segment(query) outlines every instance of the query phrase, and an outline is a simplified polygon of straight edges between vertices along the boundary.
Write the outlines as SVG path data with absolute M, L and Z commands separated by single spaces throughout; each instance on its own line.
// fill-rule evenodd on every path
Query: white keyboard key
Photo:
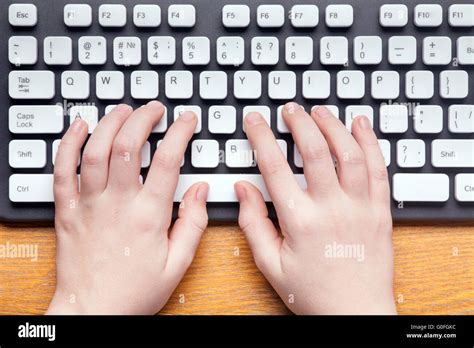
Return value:
M 426 158 L 425 149 L 425 141 L 418 139 L 403 139 L 397 141 L 397 163 L 399 167 L 404 168 L 422 168 L 425 164 L 425 156 Z
M 46 142 L 43 140 L 11 140 L 9 144 L 9 165 L 13 168 L 44 168 L 46 164 Z
M 474 4 L 454 4 L 449 7 L 448 19 L 450 26 L 457 27 L 474 27 Z
M 99 24 L 103 27 L 125 27 L 127 20 L 127 11 L 125 6 L 120 4 L 105 4 L 100 6 L 99 5 L 98 14 L 99 20 Z
M 133 19 L 135 27 L 155 28 L 159 27 L 161 23 L 161 10 L 160 6 L 156 5 L 146 5 L 143 4 L 139 5 L 135 5 L 133 11 Z
M 165 79 L 165 93 L 167 98 L 172 99 L 188 99 L 192 97 L 193 93 L 193 76 L 191 72 L 187 71 L 172 70 L 166 72 Z
M 214 105 L 209 107 L 208 114 L 208 124 L 209 132 L 213 134 L 233 134 L 236 130 L 236 109 L 234 106 L 226 105 Z
M 116 37 L 113 42 L 113 57 L 115 65 L 124 66 L 139 65 L 142 59 L 141 52 L 141 42 L 140 38 L 136 37 Z
M 470 173 L 466 173 L 464 174 L 457 174 L 455 177 L 455 197 L 457 201 L 464 202 L 474 202 L 474 174 Z
M 96 76 L 96 94 L 99 99 L 106 100 L 118 100 L 124 98 L 124 74 L 120 71 L 99 71 Z
M 304 164 L 303 165 L 303 160 L 301 154 L 298 149 L 296 145 L 296 144 L 293 145 L 293 149 L 294 165 L 298 168 L 303 168 Z
M 385 139 L 379 139 L 378 141 L 384 160 L 386 167 L 387 167 L 390 165 L 391 161 L 391 145 L 389 141 Z
M 474 36 L 462 36 L 457 39 L 457 56 L 459 64 L 464 65 L 474 65 Z
M 168 8 L 168 22 L 169 26 L 173 27 L 184 28 L 190 28 L 194 26 L 196 22 L 196 8 L 192 5 L 181 4 L 179 5 L 170 5 Z
M 353 6 L 349 5 L 330 5 L 326 7 L 325 18 L 327 26 L 333 28 L 346 28 L 352 26 L 354 18 Z
M 285 42 L 285 60 L 288 65 L 310 65 L 313 61 L 313 38 L 306 36 L 299 36 L 297 37 L 293 36 L 287 38 Z
M 389 45 L 389 55 L 388 60 L 390 64 L 399 65 L 409 65 L 415 63 L 417 58 L 417 47 L 416 38 L 412 36 L 393 36 L 389 38 L 388 47 Z
M 405 133 L 408 129 L 408 110 L 407 106 L 403 105 L 392 105 L 381 105 L 379 113 L 379 125 L 381 133 Z
M 414 22 L 416 26 L 421 27 L 437 27 L 441 25 L 443 21 L 443 10 L 441 5 L 435 4 L 417 4 L 414 9 Z
M 467 105 L 461 104 L 459 105 L 451 105 L 448 110 L 449 116 L 448 128 L 451 133 L 474 133 L 474 105 Z
M 382 60 L 382 39 L 378 36 L 358 36 L 354 38 L 354 62 L 359 65 L 375 65 L 379 64 Z
M 452 55 L 451 53 L 452 49 L 451 39 L 448 37 L 444 37 L 438 36 L 436 37 L 427 37 L 423 39 L 423 63 L 427 65 L 446 65 L 451 63 Z
M 387 4 L 380 7 L 379 16 L 379 22 L 381 26 L 386 27 L 403 27 L 407 25 L 408 21 L 408 9 L 406 5 L 400 4 Z
M 72 42 L 71 38 L 63 36 L 51 36 L 44 39 L 43 50 L 43 54 L 45 63 L 49 65 L 70 65 L 73 59 L 72 54 Z
M 117 105 L 118 104 L 110 104 L 106 106 L 104 112 L 105 115 L 109 114 Z M 166 110 L 166 107 L 165 108 Z
M 284 105 L 280 105 L 277 109 L 277 128 L 279 133 L 286 134 L 290 133 L 290 132 L 283 118 L 282 112 L 283 110 Z
M 470 168 L 474 167 L 474 140 L 470 139 L 437 139 L 432 141 L 431 147 L 432 165 L 438 168 L 446 168 L 461 167 Z
M 276 141 L 282 152 L 286 160 L 288 158 L 288 154 L 287 143 L 285 140 L 281 139 L 276 139 Z
M 8 50 L 9 62 L 14 65 L 18 67 L 22 65 L 32 65 L 37 63 L 38 59 L 38 50 L 37 39 L 32 36 L 10 36 L 8 43 Z
M 216 56 L 218 64 L 223 65 L 228 65 L 232 66 L 237 67 L 244 63 L 245 57 L 245 45 L 244 41 L 242 37 L 236 37 L 225 36 L 217 38 L 216 49 Z
M 148 60 L 149 64 L 154 65 L 171 65 L 175 63 L 176 59 L 176 43 L 174 38 L 170 36 L 153 36 L 148 39 Z
M 62 97 L 66 99 L 79 100 L 84 100 L 90 98 L 90 77 L 88 71 L 64 71 L 61 75 L 61 93 Z
M 57 139 L 53 141 L 52 146 L 52 158 L 51 156 L 53 167 L 55 164 L 56 158 L 59 147 L 61 140 L 62 139 Z M 81 161 L 81 157 L 79 157 L 77 162 L 77 166 L 79 166 Z
M 216 168 L 219 164 L 219 143 L 215 140 L 206 139 L 206 140 L 201 139 L 199 140 L 194 140 L 191 145 L 191 163 L 193 167 L 198 168 Z
M 159 122 L 154 127 L 151 132 L 154 133 L 162 133 L 166 132 L 168 125 L 168 110 L 166 106 L 164 106 L 164 112 Z
M 11 26 L 26 27 L 31 27 L 36 25 L 38 20 L 37 7 L 33 4 L 11 4 L 9 7 L 9 22 Z
M 339 36 L 328 36 L 320 38 L 320 60 L 321 64 L 328 65 L 344 65 L 348 63 L 348 42 L 347 38 Z
M 430 71 L 424 70 L 422 71 L 407 71 L 405 78 L 405 94 L 407 98 L 414 99 L 429 99 L 433 97 L 434 93 L 434 74 Z
M 131 96 L 136 99 L 156 99 L 159 94 L 159 77 L 157 71 L 149 71 L 142 70 L 132 72 L 130 77 L 131 81 L 130 88 Z
M 359 99 L 363 97 L 365 93 L 365 76 L 362 71 L 350 70 L 346 70 L 337 72 L 337 94 L 338 98 L 343 99 Z
M 278 28 L 283 26 L 285 19 L 285 11 L 283 5 L 259 5 L 257 8 L 257 23 L 259 27 L 266 28 Z
M 446 202 L 449 198 L 449 177 L 445 174 L 416 174 L 398 173 L 393 176 L 393 187 L 392 191 L 393 199 L 398 202 Z
M 443 111 L 441 107 L 437 105 L 417 105 L 414 110 L 414 130 L 416 133 L 423 134 L 427 133 L 432 134 L 440 133 L 443 128 Z
M 230 28 L 244 28 L 249 26 L 250 22 L 250 8 L 246 5 L 224 5 L 222 11 L 222 22 L 225 27 Z
M 144 145 L 141 150 L 141 168 L 146 168 L 150 166 L 151 160 L 151 145 L 149 141 L 146 141 Z
M 268 94 L 270 98 L 275 100 L 287 99 L 291 99 L 295 98 L 296 94 L 296 74 L 292 71 L 271 71 L 268 76 Z
M 158 148 L 162 142 L 164 140 L 159 140 L 157 143 L 156 149 L 158 149 Z M 185 158 L 183 157 L 180 165 L 181 167 L 183 166 L 185 162 Z
M 92 9 L 90 5 L 84 4 L 68 4 L 64 6 L 64 22 L 66 26 L 71 27 L 87 27 L 91 26 L 92 22 Z
M 275 37 L 253 37 L 251 43 L 251 58 L 252 64 L 257 65 L 274 65 L 278 63 L 279 59 L 279 40 Z
M 9 107 L 9 131 L 14 134 L 51 134 L 62 133 L 64 126 L 64 116 L 62 107 L 57 105 L 27 105 L 21 106 L 17 105 Z
M 53 72 L 37 70 L 33 71 L 23 70 L 19 71 L 15 70 L 9 73 L 9 94 L 12 99 L 52 99 L 55 95 L 55 77 Z
M 345 112 L 345 124 L 347 129 L 351 132 L 352 130 L 352 124 L 354 119 L 358 116 L 366 116 L 369 120 L 369 121 L 373 128 L 374 112 L 372 106 L 366 105 L 350 105 L 346 107 Z
M 327 108 L 334 117 L 338 118 L 340 117 L 339 112 L 339 107 L 335 105 L 314 105 L 311 109 L 311 111 L 317 107 L 318 106 L 323 106 Z
M 314 28 L 318 25 L 319 21 L 319 8 L 315 5 L 294 5 L 291 9 L 290 13 L 291 23 L 293 27 L 298 28 Z
M 210 60 L 210 42 L 209 38 L 202 36 L 196 36 L 194 37 L 187 37 L 183 39 L 182 44 L 182 51 L 183 63 L 187 65 L 205 65 L 209 64 Z
M 377 99 L 386 99 L 386 100 L 398 98 L 400 93 L 400 77 L 398 71 L 374 71 L 371 75 L 371 94 L 372 98 Z
M 247 115 L 248 114 L 252 112 L 256 112 L 260 114 L 264 119 L 267 123 L 270 128 L 271 124 L 271 112 L 269 107 L 268 106 L 260 105 L 255 105 L 251 106 L 246 106 L 243 108 L 242 117 L 242 122 L 243 130 L 245 133 L 245 129 L 244 120 Z
M 106 38 L 99 36 L 84 36 L 79 38 L 78 45 L 78 52 L 79 62 L 83 65 L 101 65 L 106 63 L 107 59 L 107 51 Z
M 70 123 L 71 125 L 75 119 L 79 118 L 85 121 L 88 125 L 88 131 L 90 135 L 93 132 L 98 123 L 99 119 L 98 114 L 98 109 L 96 106 L 88 105 L 80 105 L 71 107 L 69 111 Z
M 329 97 L 330 93 L 330 75 L 328 71 L 318 70 L 308 70 L 303 73 L 302 80 L 302 93 L 304 98 L 309 99 L 325 99 Z
M 54 181 L 53 174 L 12 174 L 9 179 L 9 198 L 11 202 L 54 202 L 53 187 L 53 183 Z
M 226 166 L 230 168 L 246 168 L 255 167 L 256 165 L 255 151 L 252 148 L 248 140 L 244 139 L 231 139 L 226 141 L 225 146 L 225 158 Z
M 262 79 L 260 71 L 244 70 L 239 70 L 234 73 L 234 94 L 235 98 L 242 99 L 260 99 L 262 92 Z
M 466 71 L 447 70 L 440 73 L 440 79 L 439 77 L 440 84 L 440 88 L 439 92 L 441 97 L 447 99 L 458 99 L 466 98 L 468 94 L 469 90 L 468 75 Z
M 197 119 L 197 124 L 195 129 L 194 134 L 197 134 L 201 132 L 202 128 L 202 111 L 200 106 L 194 105 L 179 105 L 174 108 L 174 120 L 176 121 L 178 117 L 182 115 L 184 112 L 189 111 L 193 112 L 196 115 Z
M 199 82 L 200 80 L 200 98 L 207 100 L 221 100 L 227 98 L 227 74 L 222 71 L 204 71 L 200 73 Z

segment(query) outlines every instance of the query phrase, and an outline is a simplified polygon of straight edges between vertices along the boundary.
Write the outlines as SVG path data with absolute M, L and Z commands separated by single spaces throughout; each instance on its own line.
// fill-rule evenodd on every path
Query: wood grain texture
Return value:
M 398 302 L 397 306 L 400 314 L 474 314 L 474 225 L 399 226 L 395 227 L 393 236 L 395 252 L 395 285 L 394 292 Z M 288 314 L 289 312 L 264 278 L 256 268 L 243 234 L 236 225 L 218 225 L 207 228 L 194 262 L 161 314 Z M 0 259 L 0 314 L 42 314 L 46 309 L 55 287 L 55 237 L 53 227 L 19 227 L 0 225 L 0 244 L 38 244 L 39 258 L 35 263 L 28 259 Z

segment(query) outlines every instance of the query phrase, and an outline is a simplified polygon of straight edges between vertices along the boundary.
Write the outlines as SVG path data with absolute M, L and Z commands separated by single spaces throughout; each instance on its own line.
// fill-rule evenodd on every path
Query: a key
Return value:
M 288 150 L 287 148 L 288 146 L 286 141 L 282 139 L 276 139 L 276 141 L 286 160 L 288 157 Z
M 43 140 L 11 140 L 9 144 L 9 165 L 13 168 L 44 168 L 46 164 L 46 142 Z
M 371 94 L 372 98 L 380 100 L 381 99 L 389 100 L 398 98 L 400 91 L 400 77 L 398 71 L 374 71 L 371 75 Z
M 174 120 L 176 121 L 178 117 L 182 115 L 184 112 L 189 111 L 193 112 L 196 116 L 197 120 L 197 124 L 193 134 L 197 134 L 201 132 L 202 128 L 202 111 L 200 106 L 194 105 L 180 105 L 174 108 Z
M 9 38 L 8 45 L 8 52 L 9 62 L 14 65 L 18 67 L 22 65 L 33 65 L 37 63 L 38 59 L 38 54 L 37 39 L 32 36 L 13 36 Z
M 174 38 L 170 36 L 153 36 L 148 39 L 148 60 L 149 64 L 154 65 L 171 65 L 175 63 L 176 59 L 176 43 Z
M 53 187 L 53 183 L 54 181 L 53 174 L 12 174 L 9 179 L 9 198 L 11 202 L 54 202 Z
M 337 94 L 338 98 L 343 99 L 359 99 L 363 97 L 365 93 L 365 76 L 362 71 L 352 70 L 345 70 L 337 72 Z
M 200 73 L 199 82 L 200 80 L 200 98 L 207 100 L 221 100 L 227 98 L 227 74 L 222 71 L 204 71 Z
M 277 128 L 279 132 L 280 133 L 284 134 L 285 133 L 290 133 L 290 131 L 287 126 L 283 118 L 282 112 L 283 110 L 284 105 L 280 105 L 277 109 Z M 305 109 L 301 106 L 299 107 L 303 108 L 303 110 Z
M 18 27 L 32 27 L 36 25 L 38 20 L 37 7 L 33 4 L 10 4 L 8 12 L 9 22 L 11 26 Z
M 71 38 L 63 36 L 59 36 L 55 37 L 51 36 L 44 39 L 43 48 L 43 55 L 45 63 L 49 65 L 70 65 L 73 59 L 72 56 L 72 42 Z
M 184 4 L 176 5 L 177 4 L 168 6 L 168 22 L 169 26 L 177 28 L 191 28 L 195 26 L 196 20 L 196 8 L 192 5 L 188 5 Z
M 235 98 L 242 99 L 260 99 L 262 92 L 262 77 L 260 71 L 246 70 L 239 70 L 234 73 L 234 94 Z
M 187 65 L 205 65 L 209 64 L 210 60 L 210 42 L 209 38 L 202 36 L 196 36 L 194 37 L 187 37 L 183 39 L 182 44 L 182 51 L 183 63 Z
M 397 141 L 397 163 L 399 167 L 404 168 L 422 168 L 425 164 L 425 141 L 418 139 L 403 139 Z
M 146 99 L 148 100 L 157 98 L 159 94 L 159 76 L 156 71 L 146 70 L 132 72 L 130 78 L 130 88 L 131 96 L 136 99 Z
M 439 92 L 441 97 L 447 99 L 459 99 L 466 98 L 469 90 L 468 83 L 469 78 L 467 72 L 462 70 L 447 70 L 441 72 L 439 77 L 440 85 Z
M 432 141 L 431 148 L 431 154 L 432 166 L 440 168 L 447 168 L 460 167 L 470 168 L 474 167 L 474 140 L 470 139 L 437 139 Z
M 414 174 L 402 173 L 396 173 L 393 177 L 393 187 L 392 191 L 393 199 L 398 202 L 446 202 L 449 198 L 449 177 L 445 174 L 436 174 L 418 173 Z
M 193 167 L 198 168 L 216 168 L 219 164 L 219 144 L 216 140 L 206 139 L 200 139 L 198 140 L 194 140 L 191 145 L 191 163 Z
M 63 11 L 64 21 L 65 25 L 69 27 L 88 27 L 92 25 L 92 9 L 90 5 L 86 4 L 66 4 Z
M 166 106 L 164 106 L 164 112 L 160 120 L 154 127 L 152 130 L 152 133 L 162 133 L 166 132 L 168 125 L 168 110 Z
M 303 165 L 303 160 L 301 154 L 298 149 L 295 143 L 293 146 L 293 151 L 294 165 L 298 168 L 303 168 L 304 164 Z
M 63 107 L 56 105 L 14 105 L 9 108 L 9 131 L 14 134 L 53 134 L 62 133 L 64 126 L 64 120 Z
M 230 28 L 243 28 L 247 27 L 250 23 L 250 8 L 246 5 L 225 5 L 222 10 L 222 22 L 225 27 Z
M 141 150 L 141 168 L 146 168 L 150 166 L 151 160 L 151 145 L 149 141 L 146 141 Z
M 327 108 L 334 117 L 338 118 L 340 117 L 339 112 L 339 107 L 335 105 L 314 105 L 311 109 L 311 111 L 317 107 L 319 106 L 323 106 Z
M 252 112 L 256 112 L 260 114 L 264 119 L 267 123 L 270 128 L 271 124 L 271 112 L 269 107 L 268 106 L 260 105 L 253 105 L 251 106 L 246 106 L 243 108 L 242 117 L 242 122 L 243 130 L 245 133 L 245 129 L 244 120 L 247 115 Z
M 234 106 L 226 105 L 214 105 L 209 107 L 208 114 L 208 124 L 209 132 L 213 134 L 233 134 L 236 130 L 236 109 Z
M 414 99 L 429 99 L 433 97 L 434 93 L 434 74 L 430 71 L 424 70 L 422 71 L 407 71 L 405 78 L 405 94 L 407 98 Z
M 57 139 L 53 141 L 52 146 L 52 152 L 51 150 L 52 158 L 51 156 L 53 167 L 55 164 L 56 158 L 59 147 L 61 140 L 62 139 Z M 81 157 L 80 155 L 77 162 L 77 166 L 79 166 L 81 161 Z
M 443 10 L 441 5 L 435 4 L 417 4 L 414 9 L 414 22 L 416 26 L 421 27 L 437 27 L 441 25 L 443 21 Z
M 450 26 L 455 27 L 474 27 L 474 4 L 454 4 L 449 7 L 448 19 Z
M 62 97 L 66 99 L 79 100 L 84 100 L 90 98 L 90 77 L 88 71 L 64 71 L 61 75 L 61 93 Z
M 313 38 L 306 36 L 300 36 L 296 37 L 292 36 L 287 38 L 285 42 L 285 60 L 288 65 L 310 65 L 313 61 Z
M 268 94 L 271 99 L 279 100 L 284 99 L 291 99 L 295 98 L 296 94 L 296 74 L 292 71 L 271 71 L 268 76 Z
M 106 63 L 107 59 L 107 51 L 106 38 L 99 36 L 81 36 L 78 41 L 78 54 L 79 62 L 83 65 L 102 65 Z
M 379 22 L 381 26 L 386 27 L 403 27 L 407 25 L 408 21 L 408 9 L 406 5 L 400 4 L 387 4 L 380 7 L 379 16 Z
M 193 93 L 193 74 L 189 71 L 183 71 L 174 70 L 170 71 L 167 71 L 165 77 L 165 93 L 167 98 L 172 99 L 188 99 L 192 97 Z
M 133 19 L 135 27 L 155 28 L 159 27 L 161 23 L 161 10 L 160 6 L 151 4 L 147 5 L 142 4 L 140 5 L 135 5 L 133 11 Z
M 318 70 L 308 70 L 303 73 L 302 78 L 302 93 L 305 99 L 325 99 L 329 97 L 330 93 L 330 75 L 328 71 Z
M 285 11 L 282 5 L 259 5 L 257 8 L 257 23 L 259 27 L 266 28 L 278 28 L 283 26 L 285 19 Z
M 328 5 L 326 8 L 325 15 L 326 25 L 331 28 L 346 28 L 352 26 L 354 17 L 353 8 L 351 5 Z
M 225 146 L 225 162 L 227 167 L 232 168 L 246 168 L 255 167 L 256 165 L 255 151 L 252 148 L 248 140 L 244 139 L 231 139 L 226 141 Z
M 124 66 L 139 65 L 142 59 L 141 54 L 141 42 L 140 38 L 136 37 L 116 37 L 113 42 L 113 56 L 115 65 Z
M 354 62 L 359 65 L 375 65 L 379 64 L 382 60 L 382 39 L 378 36 L 358 36 L 354 38 Z
M 278 63 L 279 57 L 279 43 L 277 37 L 253 37 L 251 43 L 251 58 L 252 64 L 257 65 L 274 65 Z
M 378 141 L 384 160 L 386 167 L 387 167 L 390 165 L 391 161 L 391 145 L 389 141 L 385 139 L 379 139 Z
M 450 132 L 455 133 L 474 133 L 474 105 L 458 104 L 460 105 L 453 105 L 449 106 L 448 113 L 449 120 L 448 121 L 448 128 Z
M 455 177 L 455 197 L 457 201 L 462 202 L 474 202 L 474 174 L 470 173 L 464 173 L 462 174 L 457 174 Z
M 125 6 L 120 4 L 104 4 L 99 7 L 98 12 L 99 20 L 99 24 L 103 27 L 125 27 L 127 20 L 127 10 Z
M 457 39 L 457 44 L 456 42 L 457 50 L 457 56 L 459 64 L 464 65 L 474 65 L 474 36 L 462 36 Z
M 119 100 L 124 98 L 124 76 L 123 72 L 119 71 L 99 71 L 96 75 L 96 94 L 99 99 L 106 100 Z
M 417 57 L 416 42 L 416 38 L 412 36 L 391 36 L 388 41 L 389 51 L 389 55 L 388 60 L 390 64 L 399 65 L 406 65 L 415 64 Z
M 242 37 L 233 37 L 228 36 L 224 37 L 218 37 L 216 45 L 216 56 L 218 64 L 223 65 L 228 65 L 236 67 L 244 63 L 245 55 L 245 46 L 244 41 Z
M 9 96 L 13 99 L 52 99 L 55 95 L 55 77 L 53 72 L 49 71 L 35 70 L 36 71 L 24 70 L 14 70 L 9 73 Z
M 408 129 L 408 108 L 404 105 L 400 105 L 391 104 L 387 105 L 381 105 L 379 113 L 379 125 L 381 133 L 405 133 Z
M 319 21 L 319 8 L 315 5 L 306 5 L 300 4 L 302 5 L 294 5 L 291 9 L 290 13 L 291 23 L 293 27 L 298 28 L 314 28 L 318 25 Z
M 414 129 L 416 133 L 423 134 L 427 133 L 432 134 L 440 133 L 443 128 L 443 111 L 441 107 L 437 105 L 417 105 L 414 110 Z
M 70 123 L 71 124 L 78 118 L 83 120 L 87 123 L 89 135 L 93 132 L 98 123 L 98 107 L 91 105 L 78 105 L 76 106 L 72 106 L 69 111 Z
M 451 53 L 451 39 L 448 37 L 444 37 L 439 36 L 435 37 L 427 37 L 423 39 L 423 63 L 427 65 L 446 65 L 450 63 L 452 58 Z
M 326 65 L 344 65 L 348 63 L 348 43 L 347 38 L 339 36 L 328 36 L 320 38 L 320 60 L 321 64 Z
M 352 124 L 354 119 L 358 116 L 366 116 L 369 120 L 369 121 L 373 128 L 374 111 L 372 107 L 373 106 L 365 105 L 350 105 L 346 107 L 345 112 L 345 124 L 347 129 L 351 132 L 352 130 Z

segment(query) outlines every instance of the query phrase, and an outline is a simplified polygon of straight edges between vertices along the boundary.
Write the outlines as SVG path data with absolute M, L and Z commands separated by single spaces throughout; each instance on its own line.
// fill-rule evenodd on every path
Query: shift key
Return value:
M 432 141 L 432 165 L 435 167 L 474 167 L 474 140 L 466 139 L 440 139 Z

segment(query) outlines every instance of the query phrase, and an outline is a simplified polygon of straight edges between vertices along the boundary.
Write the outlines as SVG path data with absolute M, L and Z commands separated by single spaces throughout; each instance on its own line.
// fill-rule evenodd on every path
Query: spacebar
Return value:
M 196 182 L 207 182 L 210 187 L 207 202 L 237 202 L 238 200 L 235 193 L 234 184 L 239 181 L 247 181 L 255 185 L 262 193 L 265 201 L 271 201 L 271 199 L 266 188 L 263 178 L 260 174 L 182 174 L 180 176 L 176 192 L 175 191 L 174 201 L 179 202 L 188 188 Z M 295 174 L 295 177 L 299 185 L 304 189 L 306 188 L 306 182 L 303 174 Z

